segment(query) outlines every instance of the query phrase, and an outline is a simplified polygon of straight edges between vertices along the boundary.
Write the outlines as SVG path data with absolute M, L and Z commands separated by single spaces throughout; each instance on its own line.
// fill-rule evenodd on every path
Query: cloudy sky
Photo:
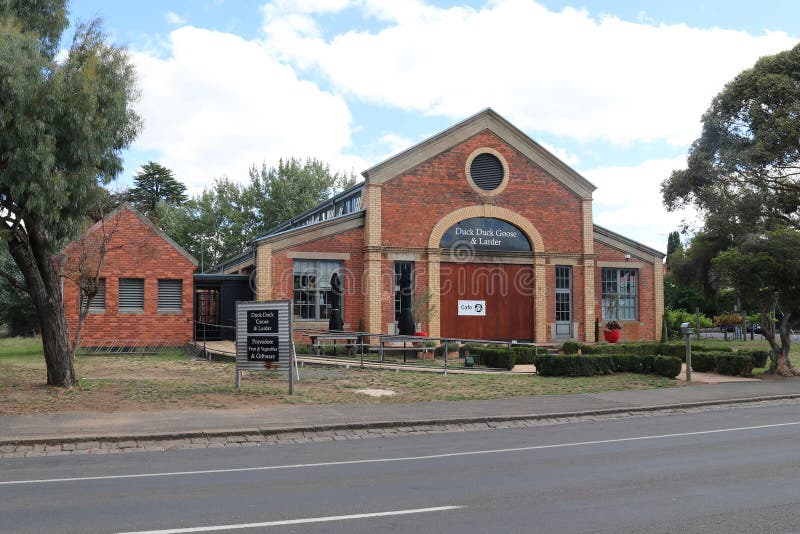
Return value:
M 666 213 L 660 202 L 659 183 L 684 163 L 689 144 L 699 135 L 701 115 L 725 83 L 760 57 L 794 47 L 800 39 L 800 1 L 684 0 L 661 1 L 541 0 L 260 0 L 140 0 L 136 2 L 73 0 L 70 7 L 72 19 L 102 18 L 113 42 L 127 46 L 138 71 L 141 95 L 138 106 L 146 128 L 126 156 L 125 185 L 142 164 L 152 159 L 166 165 L 195 193 L 221 175 L 243 182 L 252 163 L 273 165 L 282 157 L 315 157 L 329 162 L 334 169 L 359 172 L 489 106 L 597 185 L 594 222 L 664 251 L 668 234 L 692 213 Z

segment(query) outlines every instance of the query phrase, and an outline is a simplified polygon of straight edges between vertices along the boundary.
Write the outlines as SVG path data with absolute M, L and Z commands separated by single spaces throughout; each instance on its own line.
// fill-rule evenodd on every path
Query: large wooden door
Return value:
M 440 328 L 442 336 L 469 339 L 504 340 L 533 340 L 534 336 L 533 314 L 534 298 L 534 268 L 528 265 L 469 263 L 441 263 L 440 268 Z M 467 316 L 458 314 L 458 300 L 472 300 L 485 301 L 486 309 L 486 316 Z

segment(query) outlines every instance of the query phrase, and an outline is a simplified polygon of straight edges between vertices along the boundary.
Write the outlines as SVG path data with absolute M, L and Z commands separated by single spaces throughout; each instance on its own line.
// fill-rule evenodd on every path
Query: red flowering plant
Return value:
M 617 330 L 621 330 L 622 326 L 616 321 L 608 321 L 605 326 L 606 330 L 612 331 Z

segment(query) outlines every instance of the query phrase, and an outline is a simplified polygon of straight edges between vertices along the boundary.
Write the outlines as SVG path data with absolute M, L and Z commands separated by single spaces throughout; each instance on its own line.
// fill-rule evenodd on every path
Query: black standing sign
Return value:
M 253 336 L 247 335 L 247 361 L 278 362 L 280 358 L 280 352 L 279 350 L 280 344 L 278 336 Z
M 272 310 L 247 310 L 247 332 L 254 334 L 276 334 L 279 332 L 278 319 L 278 310 L 270 309 Z
M 280 344 L 278 335 L 279 331 L 278 316 L 278 310 L 272 309 L 262 309 L 258 310 L 247 310 L 247 361 L 279 362 L 280 357 Z M 262 334 L 276 334 L 274 335 L 264 335 Z
M 292 338 L 293 332 L 291 320 L 292 316 L 292 302 L 288 300 L 236 302 L 237 327 L 236 340 L 236 386 L 239 387 L 243 371 L 274 370 L 289 366 L 289 393 L 293 394 L 294 379 L 296 368 Z

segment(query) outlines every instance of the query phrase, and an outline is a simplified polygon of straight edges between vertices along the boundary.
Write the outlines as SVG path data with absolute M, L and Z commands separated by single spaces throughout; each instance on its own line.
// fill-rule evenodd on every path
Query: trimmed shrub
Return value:
M 716 358 L 717 373 L 732 376 L 748 376 L 752 373 L 754 362 L 751 356 L 747 354 L 719 354 Z
M 679 358 L 670 356 L 657 356 L 653 358 L 653 371 L 662 376 L 669 378 L 676 378 L 681 371 L 682 367 L 682 362 Z
M 753 364 L 754 368 L 761 368 L 766 367 L 767 363 L 769 359 L 770 351 L 752 350 L 739 350 L 734 354 L 742 355 L 746 355 L 750 356 L 753 360 Z
M 562 355 L 540 354 L 534 360 L 534 364 L 539 375 L 544 376 L 592 376 L 596 375 L 609 374 L 614 372 L 614 363 L 611 355 Z
M 712 372 L 716 367 L 716 354 L 703 352 L 695 353 L 693 350 L 691 366 L 693 371 L 700 372 Z
M 574 341 L 565 341 L 562 347 L 563 354 L 577 354 L 579 349 L 583 348 L 582 347 L 581 343 Z
M 649 355 L 627 354 L 617 354 L 612 356 L 612 360 L 614 363 L 614 367 L 617 372 L 645 373 L 649 373 L 653 372 L 653 361 L 655 356 Z
M 490 367 L 511 370 L 515 364 L 515 356 L 508 348 L 492 347 L 487 347 L 475 345 L 470 348 L 469 354 L 483 365 Z
M 538 350 L 534 347 L 528 346 L 512 346 L 512 352 L 514 356 L 514 364 L 533 364 Z
M 659 354 L 665 356 L 677 357 L 684 361 L 685 359 L 685 343 L 662 343 L 659 348 Z

